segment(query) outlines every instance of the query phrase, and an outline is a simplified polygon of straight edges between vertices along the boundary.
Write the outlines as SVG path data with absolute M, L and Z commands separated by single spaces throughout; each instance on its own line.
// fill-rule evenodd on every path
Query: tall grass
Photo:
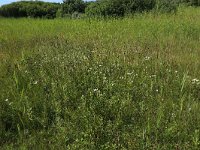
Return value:
M 1 120 L 0 127 L 0 145 L 2 149 L 110 149 L 199 149 L 200 145 L 200 72 L 200 23 L 199 19 L 200 9 L 196 8 L 181 8 L 176 15 L 163 14 L 157 15 L 148 13 L 122 19 L 98 20 L 68 20 L 60 19 L 56 20 L 24 19 L 0 19 L 0 116 Z

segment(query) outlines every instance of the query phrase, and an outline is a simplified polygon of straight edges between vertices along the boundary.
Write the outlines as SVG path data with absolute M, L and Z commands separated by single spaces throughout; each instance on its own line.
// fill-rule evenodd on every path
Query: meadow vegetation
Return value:
M 178 5 L 196 6 L 200 6 L 200 0 L 98 0 L 94 1 L 72 0 L 63 0 L 63 3 L 55 3 L 39 1 L 20 1 L 14 2 L 10 4 L 4 5 L 0 7 L 0 16 L 7 17 L 13 17 L 17 18 L 21 17 L 38 18 L 46 18 L 50 19 L 57 18 L 73 18 L 94 17 L 124 17 L 124 16 L 140 12 L 147 12 L 152 11 L 165 13 L 176 12 Z
M 191 7 L 180 7 L 176 14 L 166 14 L 142 13 L 119 19 L 97 19 L 93 18 L 77 19 L 56 19 L 52 20 L 36 19 L 10 19 L 0 18 L 0 145 L 1 149 L 129 149 L 174 149 L 187 150 L 200 148 L 200 46 L 200 9 Z

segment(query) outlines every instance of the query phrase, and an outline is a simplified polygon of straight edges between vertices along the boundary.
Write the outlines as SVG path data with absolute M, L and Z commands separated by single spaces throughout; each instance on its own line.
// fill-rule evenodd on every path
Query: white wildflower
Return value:
M 172 71 L 169 69 L 165 69 L 170 73 Z
M 152 75 L 149 77 L 154 78 L 156 77 L 156 75 Z
M 173 113 L 171 114 L 173 118 L 176 117 L 175 113 Z
M 38 81 L 34 81 L 33 83 L 34 85 L 38 84 Z
M 132 72 L 128 72 L 127 75 L 132 75 Z
M 150 58 L 151 57 L 147 56 L 145 58 L 146 61 L 150 60 Z
M 200 84 L 200 83 L 199 79 L 194 78 L 193 80 L 192 78 L 192 84 L 198 84 L 196 85 Z
M 97 88 L 92 91 L 96 92 L 98 91 L 98 90 Z
M 85 56 L 83 56 L 83 59 L 85 60 L 89 59 Z

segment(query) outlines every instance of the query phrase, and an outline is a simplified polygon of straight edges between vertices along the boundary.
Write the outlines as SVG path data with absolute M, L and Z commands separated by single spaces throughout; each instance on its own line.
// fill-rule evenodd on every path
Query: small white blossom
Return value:
M 85 60 L 89 59 L 85 56 L 83 56 L 83 59 Z
M 172 71 L 169 69 L 165 69 L 170 73 Z
M 149 77 L 154 78 L 156 77 L 156 75 L 152 75 Z
M 6 102 L 8 102 L 8 99 L 5 99 Z
M 95 92 L 96 92 L 99 90 L 97 89 L 92 90 Z
M 150 58 L 151 57 L 147 56 L 145 58 L 146 61 L 150 60 Z
M 135 72 L 128 72 L 127 75 L 131 75 Z
M 173 118 L 176 117 L 175 113 L 173 113 L 171 114 Z
M 200 83 L 199 79 L 195 79 L 197 78 L 193 79 L 192 80 L 192 84 L 196 84 L 199 85 Z
M 34 81 L 33 85 L 34 83 L 34 85 L 38 84 L 38 81 Z

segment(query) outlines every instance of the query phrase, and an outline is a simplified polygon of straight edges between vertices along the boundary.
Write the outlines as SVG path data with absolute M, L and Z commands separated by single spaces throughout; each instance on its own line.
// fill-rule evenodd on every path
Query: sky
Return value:
M 21 1 L 19 0 L 0 0 L 0 6 L 6 4 L 8 4 L 12 2 Z M 60 3 L 64 0 L 42 0 L 40 1 L 51 2 L 56 2 Z M 87 1 L 92 1 L 90 0 L 84 0 Z

